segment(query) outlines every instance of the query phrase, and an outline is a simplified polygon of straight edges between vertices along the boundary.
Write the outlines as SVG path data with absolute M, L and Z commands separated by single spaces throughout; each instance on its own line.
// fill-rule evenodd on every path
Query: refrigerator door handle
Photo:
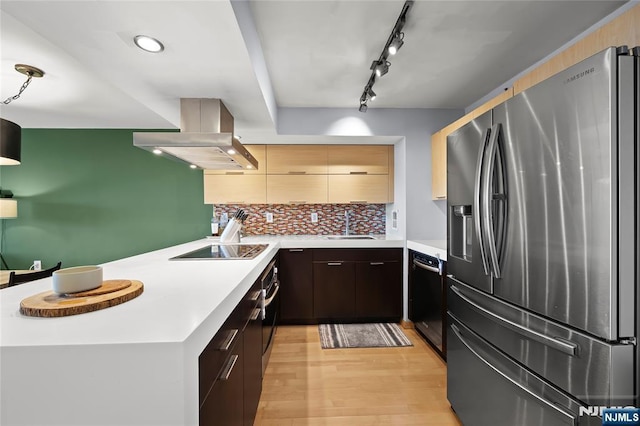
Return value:
M 534 398 L 541 403 L 550 408 L 551 408 L 567 418 L 568 419 L 572 419 L 573 426 L 577 426 L 577 419 L 574 414 L 564 410 L 557 405 L 543 398 L 500 370 L 496 365 L 486 359 L 476 351 L 462 334 L 461 330 L 454 324 L 451 324 L 450 327 L 465 347 L 475 356 L 488 367 L 515 386 Z
M 496 123 L 491 130 L 491 134 L 484 160 L 486 163 L 484 180 L 484 184 L 481 189 L 481 196 L 483 200 L 481 214 L 483 222 L 486 240 L 486 244 L 488 249 L 490 261 L 490 266 L 493 272 L 494 277 L 498 279 L 502 277 L 498 258 L 496 242 L 491 211 L 491 203 L 493 196 L 492 182 L 495 164 L 495 160 L 499 137 L 501 133 L 501 123 Z
M 498 315 L 483 307 L 464 295 L 460 289 L 454 285 L 450 285 L 450 289 L 459 297 L 469 304 L 486 317 L 498 323 L 502 326 L 511 330 L 523 336 L 528 339 L 533 340 L 571 356 L 577 356 L 578 350 L 578 345 L 572 342 L 557 338 L 550 337 L 521 325 Z
M 477 207 L 477 211 L 472 212 L 474 217 L 475 231 L 478 242 L 485 275 L 489 275 L 490 271 L 485 248 L 483 234 L 481 216 L 482 208 L 481 187 L 481 183 L 483 180 L 483 167 L 486 150 L 492 129 L 488 128 L 485 131 L 482 145 L 477 163 L 476 172 L 474 191 L 474 201 Z

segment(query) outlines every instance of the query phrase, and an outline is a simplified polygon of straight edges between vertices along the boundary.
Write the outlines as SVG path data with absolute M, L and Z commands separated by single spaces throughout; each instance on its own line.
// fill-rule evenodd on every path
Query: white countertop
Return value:
M 407 240 L 407 248 L 421 253 L 439 258 L 446 261 L 447 259 L 447 240 Z
M 243 243 L 268 243 L 268 248 L 253 260 L 198 260 L 168 261 L 172 257 L 206 246 L 214 241 L 207 238 L 103 264 L 104 279 L 131 279 L 143 282 L 145 291 L 135 299 L 113 307 L 84 314 L 58 318 L 27 318 L 18 312 L 21 299 L 53 288 L 51 278 L 0 290 L 0 370 L 2 374 L 2 391 L 0 395 L 0 424 L 13 425 L 51 424 L 82 425 L 98 424 L 107 425 L 196 425 L 198 417 L 198 356 L 260 274 L 280 248 L 334 248 L 403 247 L 405 241 L 378 236 L 373 240 L 331 240 L 321 236 L 254 236 L 243 238 Z M 60 409 L 70 400 L 74 400 L 72 410 Z

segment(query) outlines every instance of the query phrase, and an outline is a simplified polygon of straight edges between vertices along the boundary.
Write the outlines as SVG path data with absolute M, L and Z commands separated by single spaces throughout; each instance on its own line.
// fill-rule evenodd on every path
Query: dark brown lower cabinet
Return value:
M 313 262 L 313 303 L 315 318 L 319 320 L 332 319 L 348 319 L 353 318 L 355 310 L 356 293 L 355 280 L 355 263 L 351 261 L 321 261 L 319 262 Z
M 361 249 L 313 249 L 313 296 L 314 316 L 317 322 L 330 321 L 360 322 L 369 321 L 399 321 L 402 316 L 402 248 L 363 248 Z
M 260 306 L 257 302 L 251 312 L 251 315 L 243 333 L 244 353 L 244 425 L 249 426 L 253 425 L 257 410 L 262 388 L 262 320 Z
M 262 319 L 260 305 L 260 283 L 258 280 L 240 302 L 199 356 L 199 399 L 200 403 L 199 426 L 236 426 L 253 425 L 262 389 Z
M 376 260 L 356 263 L 355 286 L 355 317 L 360 318 L 375 318 L 379 320 L 399 320 L 402 315 L 402 265 L 400 261 Z
M 313 290 L 312 249 L 281 249 L 279 253 L 279 262 L 278 273 L 280 284 L 281 303 L 280 304 L 280 321 L 283 323 L 306 323 L 314 320 L 313 303 Z
M 243 339 L 240 337 L 232 348 L 220 374 L 205 399 L 204 403 L 200 408 L 200 413 L 199 426 L 217 426 L 221 425 L 230 426 L 242 426 L 244 415 L 244 388 L 243 359 Z

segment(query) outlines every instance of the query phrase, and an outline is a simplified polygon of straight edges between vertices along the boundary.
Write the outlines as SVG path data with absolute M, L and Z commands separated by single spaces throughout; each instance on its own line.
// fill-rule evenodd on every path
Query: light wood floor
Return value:
M 405 333 L 413 343 L 414 347 L 353 349 L 321 349 L 317 326 L 280 326 L 277 331 L 271 357 L 264 377 L 262 394 L 255 422 L 255 426 L 344 425 L 354 426 L 367 425 L 461 425 L 452 411 L 446 398 L 446 365 L 424 341 L 413 330 L 405 329 Z

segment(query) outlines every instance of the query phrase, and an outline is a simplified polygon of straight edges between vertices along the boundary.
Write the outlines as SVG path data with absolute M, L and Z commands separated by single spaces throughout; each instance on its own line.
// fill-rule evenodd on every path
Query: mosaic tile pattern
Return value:
M 276 235 L 333 235 L 345 233 L 345 210 L 350 210 L 350 234 L 386 234 L 386 206 L 382 204 L 304 204 L 296 205 L 274 204 L 255 204 L 247 205 L 227 204 L 225 205 L 214 205 L 213 209 L 219 217 L 224 211 L 231 217 L 240 207 L 249 214 L 244 227 L 244 235 L 259 235 L 263 234 Z M 273 223 L 266 223 L 266 213 L 273 213 Z M 318 213 L 318 223 L 311 223 L 311 213 Z

